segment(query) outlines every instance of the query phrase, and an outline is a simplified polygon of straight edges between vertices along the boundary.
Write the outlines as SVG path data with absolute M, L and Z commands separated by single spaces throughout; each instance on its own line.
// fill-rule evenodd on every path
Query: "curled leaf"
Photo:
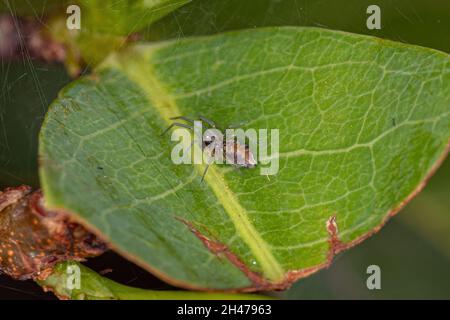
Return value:
M 30 187 L 26 186 L 9 188 L 0 193 L 0 271 L 14 278 L 22 280 L 29 279 L 43 279 L 49 274 L 56 263 L 67 260 L 74 260 L 81 261 L 89 257 L 97 256 L 106 250 L 105 244 L 79 224 L 72 221 L 70 216 L 60 211 L 51 211 L 44 208 L 42 195 L 39 190 L 32 192 Z

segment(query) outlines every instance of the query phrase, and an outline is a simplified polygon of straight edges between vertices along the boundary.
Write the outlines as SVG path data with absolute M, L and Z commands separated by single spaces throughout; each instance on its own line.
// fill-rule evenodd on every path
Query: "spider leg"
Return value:
M 201 179 L 201 182 L 203 182 L 205 176 L 210 165 L 209 163 L 207 164 Z
M 183 116 L 179 116 L 170 118 L 172 120 L 180 120 L 178 119 L 184 120 L 191 123 L 195 123 L 193 122 L 195 121 L 187 117 Z
M 209 158 L 206 162 L 206 167 L 203 173 L 201 180 L 202 183 L 205 177 L 208 170 L 210 166 L 213 163 L 214 159 L 213 161 L 212 157 L 214 157 L 214 149 L 210 150 L 208 150 L 209 145 L 205 148 L 207 149 L 206 151 L 209 152 L 207 151 L 212 152 L 209 155 L 211 158 Z M 205 150 L 203 151 L 205 152 Z
M 194 145 L 195 141 L 193 139 L 192 141 L 188 147 L 183 151 L 185 152 L 189 152 L 193 145 Z
M 185 128 L 192 130 L 194 129 L 193 126 L 190 126 L 186 124 L 180 123 L 174 122 L 176 123 L 172 123 L 167 129 L 165 129 L 161 135 L 161 136 L 163 135 L 171 129 L 172 127 L 177 126 Z
M 215 122 L 205 117 L 201 116 L 199 116 L 199 119 L 202 121 L 207 123 L 210 127 L 215 128 L 216 128 L 216 126 Z

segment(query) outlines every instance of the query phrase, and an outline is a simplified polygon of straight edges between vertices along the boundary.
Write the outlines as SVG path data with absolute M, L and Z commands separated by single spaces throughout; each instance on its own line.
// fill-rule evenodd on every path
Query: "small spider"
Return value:
M 205 134 L 202 140 L 202 151 L 208 151 L 209 157 L 214 157 L 217 144 L 223 144 L 219 150 L 223 150 L 223 157 L 226 161 L 226 163 L 237 167 L 248 168 L 253 168 L 258 164 L 248 145 L 240 143 L 234 136 L 231 136 L 232 139 L 227 139 L 215 140 L 215 136 L 207 134 Z M 174 117 L 169 119 L 174 120 L 183 120 L 191 124 L 188 124 L 177 122 L 172 123 L 161 135 L 165 134 L 168 131 L 175 126 L 186 128 L 194 131 L 194 120 L 184 116 Z M 205 123 L 212 129 L 217 129 L 216 125 L 213 121 L 199 115 L 198 121 Z M 207 163 L 206 167 L 202 176 L 201 181 L 203 181 L 209 167 L 211 163 Z

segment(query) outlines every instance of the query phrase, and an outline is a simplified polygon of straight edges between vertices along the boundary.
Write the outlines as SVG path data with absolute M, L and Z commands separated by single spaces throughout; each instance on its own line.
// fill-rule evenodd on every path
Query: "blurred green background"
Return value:
M 450 160 L 446 160 L 423 192 L 395 217 L 377 234 L 360 245 L 338 256 L 331 267 L 296 283 L 290 290 L 278 294 L 281 298 L 298 299 L 348 299 L 352 298 L 373 299 L 450 299 Z M 345 0 L 195 0 L 143 31 L 144 39 L 151 41 L 217 33 L 237 29 L 281 25 L 296 25 L 321 27 L 377 36 L 402 42 L 430 47 L 450 53 L 450 1 L 434 0 L 387 0 L 383 1 Z M 46 109 L 58 92 L 70 79 L 61 65 L 42 64 L 25 54 L 13 60 L 0 60 L 0 188 L 24 184 L 39 187 L 37 172 L 37 137 Z M 90 266 L 99 271 L 103 268 L 112 268 L 113 272 L 107 276 L 130 285 L 161 289 L 169 287 L 112 253 L 89 262 Z M 0 298 L 50 298 L 31 283 L 18 283 L 0 275 Z M 368 290 L 366 286 L 366 268 L 373 264 L 381 267 L 381 290 Z M 367 6 L 377 4 L 381 9 L 381 30 L 370 30 L 366 28 Z M 27 1 L 18 1 L 14 4 L 32 16 L 41 15 L 43 6 L 36 10 L 37 1 L 33 2 L 34 7 Z

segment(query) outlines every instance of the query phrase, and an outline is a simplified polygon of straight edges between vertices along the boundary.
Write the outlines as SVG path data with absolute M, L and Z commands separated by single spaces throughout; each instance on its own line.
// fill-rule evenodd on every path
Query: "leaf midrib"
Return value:
M 208 173 L 205 177 L 205 182 L 213 191 L 217 199 L 229 216 L 242 240 L 248 245 L 254 257 L 261 267 L 262 271 L 264 277 L 274 282 L 279 282 L 283 280 L 285 273 L 283 269 L 272 253 L 269 246 L 264 240 L 252 224 L 249 219 L 246 211 L 224 181 L 223 175 L 213 166 L 208 169 Z M 144 57 L 137 48 L 129 48 L 126 52 L 110 56 L 100 68 L 104 68 L 113 67 L 120 70 L 139 86 L 141 87 L 146 94 L 149 101 L 159 113 L 165 122 L 170 125 L 171 121 L 170 118 L 181 115 L 175 100 L 167 91 L 162 83 L 156 76 L 151 64 L 152 53 L 159 47 L 155 46 L 148 56 Z M 195 168 L 200 177 L 204 169 L 204 165 L 196 165 Z

